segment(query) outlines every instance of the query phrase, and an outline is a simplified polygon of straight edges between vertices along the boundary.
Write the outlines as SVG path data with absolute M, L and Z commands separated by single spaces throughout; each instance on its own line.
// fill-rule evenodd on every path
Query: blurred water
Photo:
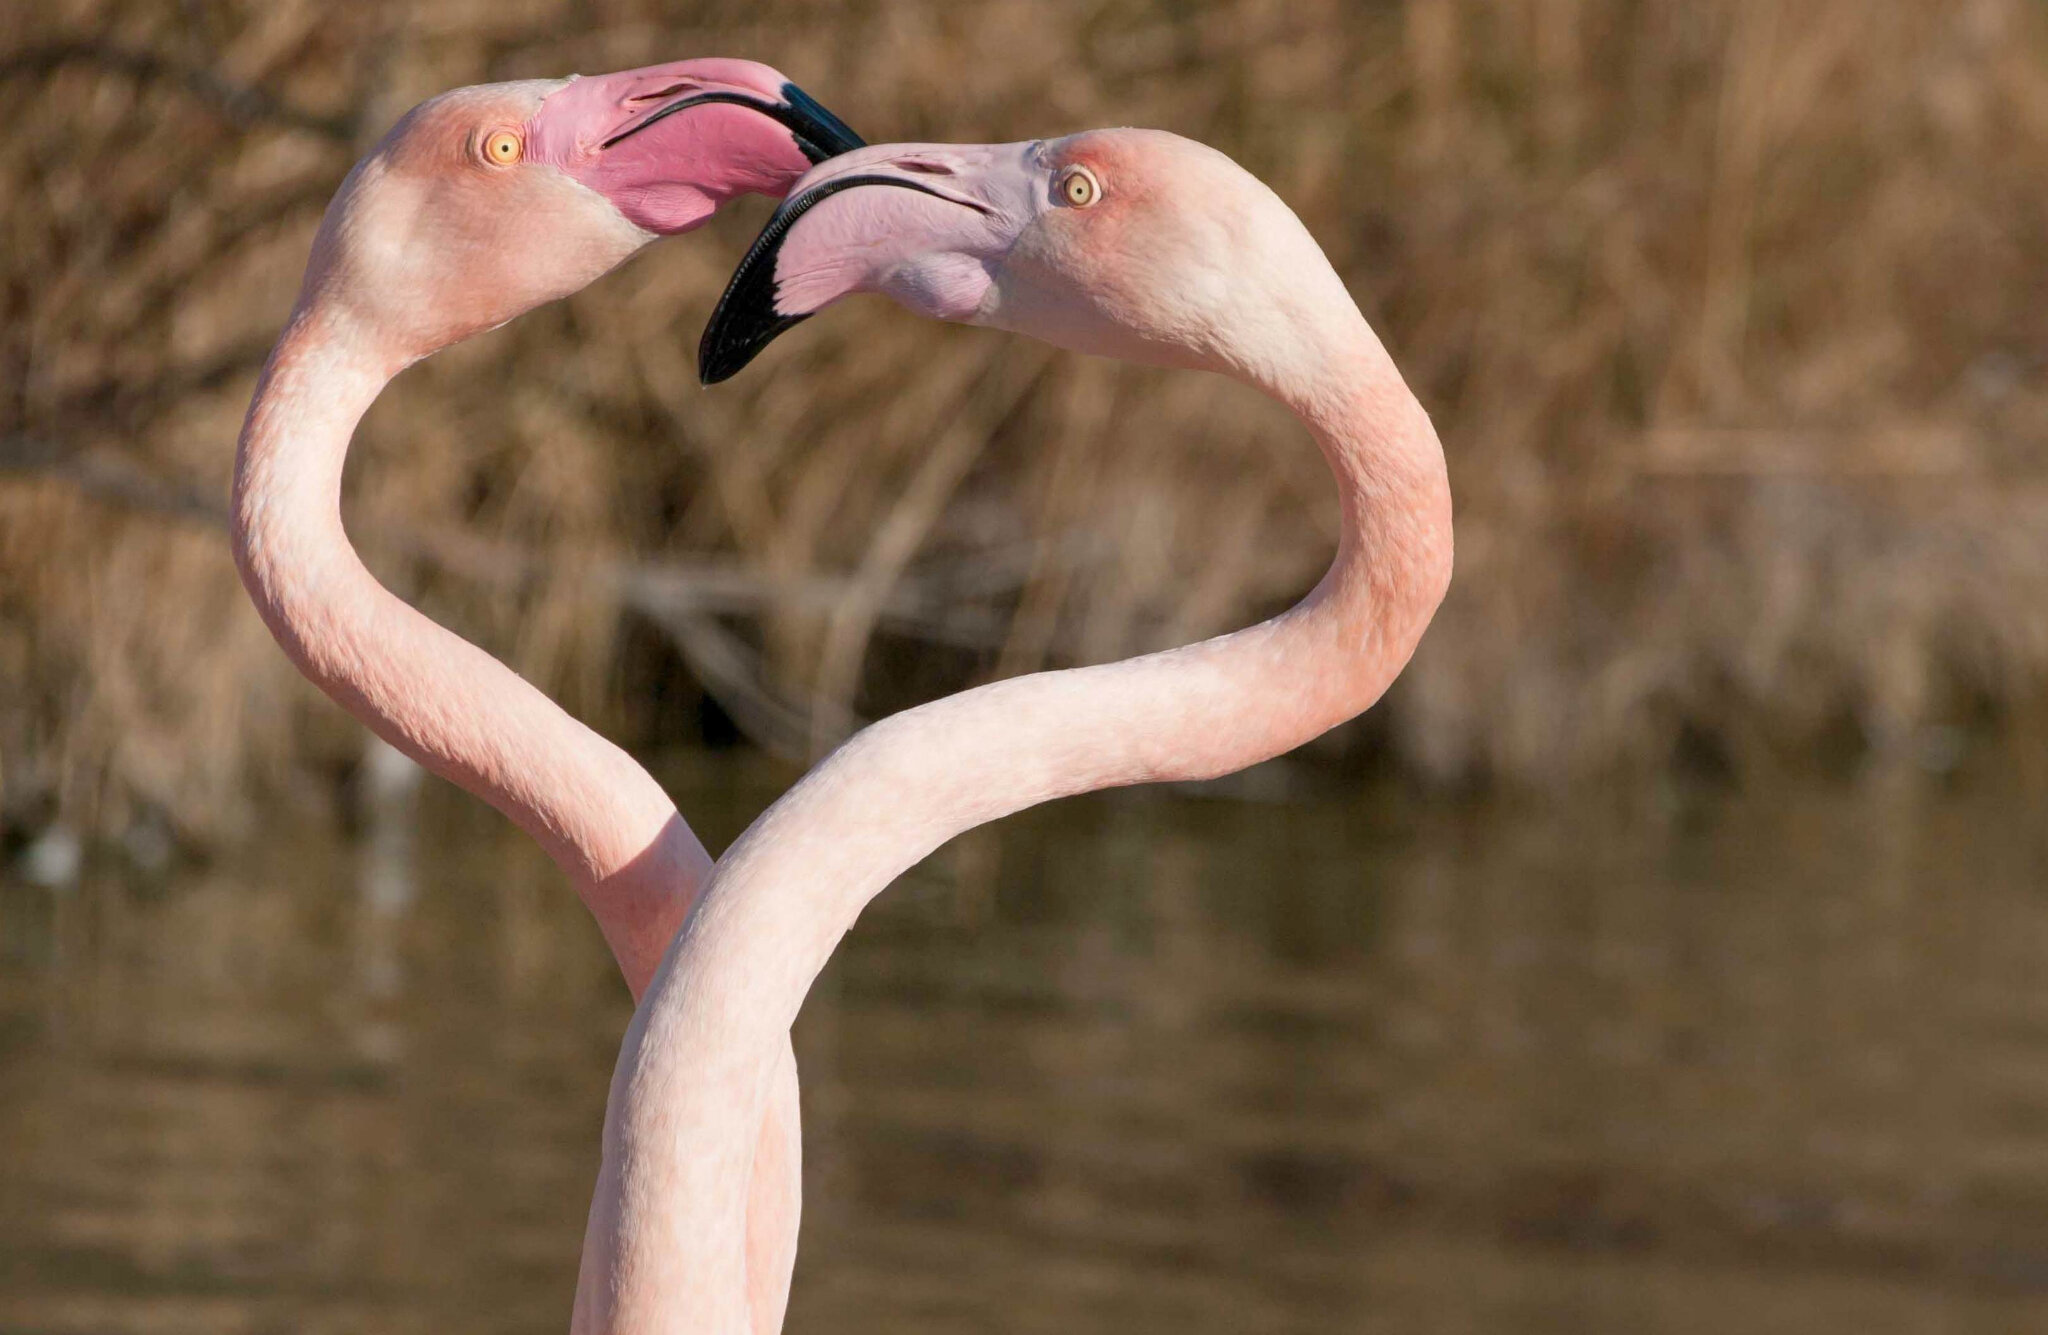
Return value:
M 1266 805 L 1126 793 L 1037 811 L 950 847 L 871 909 L 812 998 L 797 1035 L 805 1085 L 808 1203 L 791 1330 L 846 1332 L 1931 1332 L 2040 1330 L 2048 1313 L 2048 833 L 2028 802 L 1968 787 L 1932 796 L 1876 786 L 1632 815 L 1332 798 Z M 245 859 L 142 886 L 100 867 L 75 891 L 0 885 L 0 1332 L 563 1331 L 607 1080 L 629 1007 L 594 931 L 543 861 L 487 813 L 430 790 L 417 832 L 376 830 L 356 845 L 279 832 Z M 677 776 L 679 800 L 717 847 L 771 796 L 780 777 L 734 764 Z

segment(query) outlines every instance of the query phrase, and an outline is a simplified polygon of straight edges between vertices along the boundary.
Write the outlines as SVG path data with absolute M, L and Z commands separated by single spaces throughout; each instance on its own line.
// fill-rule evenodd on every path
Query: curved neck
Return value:
M 430 621 L 383 588 L 366 569 L 345 534 L 339 510 L 344 459 L 357 422 L 404 361 L 314 296 L 296 310 L 262 374 L 240 438 L 233 490 L 233 545 L 243 581 L 274 636 L 305 675 L 378 735 L 438 775 L 491 803 L 535 837 L 570 876 L 598 921 L 637 998 L 710 870 L 710 859 L 660 787 L 625 753 L 576 721 L 496 659 Z
M 1196 645 L 1103 666 L 1025 676 L 968 691 L 880 721 L 848 742 L 758 820 L 724 857 L 630 1029 L 614 1080 L 592 1236 L 609 1250 L 611 1282 L 602 1295 L 585 1293 L 605 1311 L 580 1330 L 652 1329 L 658 1312 L 677 1330 L 740 1330 L 736 1276 L 746 1148 L 761 1112 L 774 1036 L 786 1030 L 837 942 L 868 902 L 902 872 L 957 832 L 1049 799 L 1126 783 L 1210 778 L 1280 754 L 1365 711 L 1404 667 L 1447 588 L 1452 560 L 1449 492 L 1442 452 L 1427 416 L 1349 300 L 1309 375 L 1263 387 L 1294 409 L 1320 443 L 1342 494 L 1344 526 L 1334 566 L 1306 600 L 1276 619 Z

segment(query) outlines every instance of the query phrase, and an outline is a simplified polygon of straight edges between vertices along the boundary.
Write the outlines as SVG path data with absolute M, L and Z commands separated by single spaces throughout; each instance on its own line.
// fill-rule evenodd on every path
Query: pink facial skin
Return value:
M 742 60 L 708 59 L 663 64 L 614 74 L 570 80 L 546 98 L 526 128 L 526 161 L 552 165 L 606 197 L 634 224 L 656 234 L 677 234 L 703 223 L 721 204 L 744 193 L 780 194 L 812 164 L 791 128 L 761 109 L 786 106 L 787 79 L 770 67 Z M 695 103 L 677 115 L 669 111 L 679 103 Z
M 1035 143 L 988 146 L 916 145 L 864 149 L 837 158 L 793 187 L 792 194 L 822 193 L 783 242 L 776 263 L 776 311 L 783 316 L 809 314 L 854 291 L 879 292 L 933 318 L 966 321 L 976 313 L 987 296 L 995 267 L 1038 211 L 1044 190 L 1032 166 Z M 894 188 L 872 188 L 852 183 L 865 180 L 901 182 Z

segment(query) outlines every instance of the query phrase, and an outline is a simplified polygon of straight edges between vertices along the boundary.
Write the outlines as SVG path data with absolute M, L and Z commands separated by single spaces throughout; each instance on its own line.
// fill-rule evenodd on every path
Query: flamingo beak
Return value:
M 702 337 L 699 361 L 700 381 L 709 386 L 739 372 L 775 338 L 833 302 L 857 292 L 881 292 L 920 314 L 953 321 L 976 321 L 986 313 L 1003 260 L 1042 206 L 1044 171 L 1036 165 L 1034 143 L 984 146 L 887 145 L 852 153 L 816 168 L 796 183 L 735 271 Z
M 768 114 L 782 121 L 795 135 L 802 150 L 816 163 L 865 147 L 867 143 L 843 121 L 793 83 L 785 83 L 782 90 L 784 100 L 780 106 L 769 109 Z
M 783 83 L 779 101 L 741 90 L 716 89 L 687 95 L 665 105 L 603 141 L 600 147 L 606 151 L 673 114 L 706 104 L 725 103 L 749 107 L 787 127 L 804 157 L 814 164 L 866 146 L 864 140 L 843 121 L 792 82 Z
M 524 162 L 553 167 L 609 200 L 630 222 L 655 235 L 675 235 L 700 225 L 731 199 L 755 193 L 781 198 L 807 170 L 832 156 L 861 147 L 863 141 L 848 126 L 776 70 L 753 62 L 708 58 L 558 82 L 528 122 Z

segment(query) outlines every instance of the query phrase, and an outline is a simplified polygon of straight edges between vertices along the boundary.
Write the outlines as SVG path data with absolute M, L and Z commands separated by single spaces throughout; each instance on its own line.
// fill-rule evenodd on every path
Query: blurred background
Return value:
M 2048 209 L 2048 7 L 2033 0 L 1002 0 L 996 3 L 617 0 L 0 0 L 0 1013 L 0 1331 L 555 1330 L 565 1323 L 608 1073 L 630 1004 L 593 929 L 546 862 L 488 811 L 410 770 L 298 678 L 246 603 L 222 519 L 235 431 L 329 195 L 404 108 L 451 85 L 723 54 L 772 62 L 873 140 L 1008 140 L 1130 122 L 1211 141 L 1272 184 L 1308 222 L 1437 420 L 1457 497 L 1458 579 L 1411 669 L 1372 713 L 1293 756 L 1217 785 L 1069 801 L 955 841 L 866 915 L 801 1020 L 809 1194 L 792 1329 L 1085 1331 L 1935 1331 L 2040 1329 L 2048 1307 Z M 407 371 L 358 432 L 345 497 L 350 531 L 380 578 L 649 760 L 714 850 L 858 722 L 985 679 L 1178 644 L 1283 608 L 1314 583 L 1335 544 L 1336 503 L 1318 454 L 1284 412 L 1225 381 L 1088 360 L 860 302 L 803 327 L 729 386 L 696 387 L 696 335 L 768 203 L 754 199 L 587 290 Z

